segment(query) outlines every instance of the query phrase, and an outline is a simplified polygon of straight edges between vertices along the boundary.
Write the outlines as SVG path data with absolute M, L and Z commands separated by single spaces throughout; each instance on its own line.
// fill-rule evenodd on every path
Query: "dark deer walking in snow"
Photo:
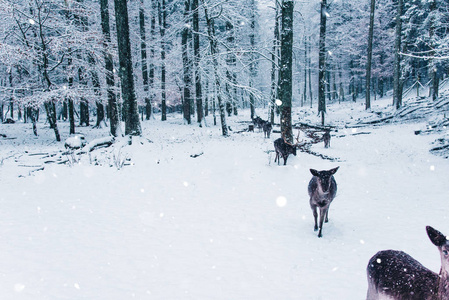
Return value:
M 272 130 L 272 126 L 271 122 L 267 121 L 264 121 L 263 125 L 262 126 L 264 133 L 264 137 L 266 138 L 270 138 L 270 135 Z
M 438 248 L 441 258 L 441 268 L 439 274 L 429 270 L 409 255 L 401 251 L 391 250 L 380 251 L 371 258 L 367 267 L 368 285 L 367 300 L 381 299 L 402 300 L 408 299 L 423 300 L 445 300 L 449 299 L 449 242 L 444 234 L 427 225 L 426 229 L 428 236 L 434 245 Z
M 325 148 L 329 148 L 330 147 L 330 143 L 331 137 L 330 132 L 327 130 L 323 135 L 324 146 Z
M 277 160 L 279 166 L 279 164 L 281 155 L 284 160 L 284 165 L 286 165 L 287 159 L 290 153 L 296 156 L 297 151 L 296 151 L 299 144 L 299 132 L 298 130 L 297 142 L 296 144 L 292 144 L 287 141 L 284 135 L 284 133 L 282 133 L 282 137 L 275 140 L 274 142 L 274 146 L 276 154 L 274 162 Z
M 252 119 L 254 120 L 252 120 L 255 127 L 259 128 L 259 130 L 263 128 L 262 127 L 264 120 L 258 116 L 254 118 Z
M 315 221 L 314 230 L 316 231 L 319 229 L 318 237 L 322 237 L 322 230 L 323 222 L 328 222 L 328 215 L 329 207 L 331 203 L 335 197 L 337 192 L 337 184 L 333 176 L 337 171 L 339 167 L 329 170 L 318 171 L 314 169 L 309 169 L 313 176 L 309 183 L 308 188 L 308 193 L 310 197 L 310 205 L 313 212 L 314 220 Z M 318 219 L 318 208 L 320 212 L 320 217 L 319 228 L 318 226 L 317 217 Z

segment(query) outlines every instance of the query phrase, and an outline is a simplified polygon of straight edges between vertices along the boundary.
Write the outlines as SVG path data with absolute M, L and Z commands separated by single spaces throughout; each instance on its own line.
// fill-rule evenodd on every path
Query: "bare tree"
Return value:
M 109 19 L 109 13 L 108 0 L 100 0 L 101 17 L 101 21 L 102 31 L 104 37 L 103 46 L 106 74 L 107 94 L 108 102 L 108 106 L 110 126 L 110 131 L 113 136 L 117 136 L 120 128 L 119 126 L 119 122 L 117 104 L 117 98 L 114 89 L 115 84 L 113 68 L 113 58 L 109 48 L 111 41 Z
M 119 59 L 119 73 L 121 80 L 121 88 L 124 105 L 125 133 L 127 135 L 141 135 L 141 130 L 137 107 L 137 103 L 134 85 L 133 74 L 133 67 L 131 55 L 131 50 L 129 34 L 128 9 L 126 0 L 114 0 L 115 7 L 117 36 Z
M 281 53 L 280 64 L 280 84 L 279 97 L 282 102 L 281 107 L 281 114 L 280 118 L 281 130 L 284 134 L 286 139 L 290 142 L 293 142 L 292 129 L 292 80 L 293 32 L 293 19 L 294 1 L 290 0 L 284 0 L 281 4 L 281 44 L 280 49 Z
M 321 122 L 324 126 L 326 107 L 325 91 L 326 83 L 325 75 L 326 71 L 326 48 L 325 44 L 326 32 L 327 8 L 327 0 L 321 0 L 320 21 L 320 26 L 319 49 L 319 68 L 318 73 L 319 71 L 318 86 L 319 90 L 318 109 L 318 113 L 321 114 Z
M 184 0 L 184 25 L 181 36 L 183 69 L 183 84 L 184 82 L 183 91 L 183 113 L 184 119 L 187 124 L 191 124 L 191 105 L 192 107 L 191 90 L 192 79 L 191 68 L 191 60 L 189 56 L 189 50 L 190 22 L 190 0 Z
M 192 0 L 192 8 L 193 38 L 194 60 L 195 84 L 195 98 L 197 106 L 197 121 L 201 127 L 204 116 L 203 111 L 202 89 L 201 78 L 201 71 L 199 67 L 201 57 L 200 56 L 200 41 L 199 36 L 200 38 L 199 25 L 199 5 L 198 0 Z
M 371 0 L 370 11 L 370 21 L 369 25 L 368 44 L 367 58 L 366 73 L 366 104 L 365 106 L 366 110 L 370 109 L 371 105 L 370 96 L 371 78 L 372 56 L 373 39 L 374 25 L 375 2 L 375 1 L 376 0 Z
M 402 73 L 401 66 L 401 58 L 400 54 L 401 50 L 401 45 L 402 23 L 402 19 L 401 21 L 403 6 L 403 0 L 398 0 L 397 5 L 396 23 L 395 40 L 394 66 L 394 70 L 393 79 L 394 80 L 393 87 L 393 104 L 398 110 L 402 105 L 402 88 L 401 79 L 402 81 L 401 74 Z
M 209 11 L 208 7 L 204 2 L 204 0 L 202 0 L 207 26 L 208 37 L 210 46 L 210 53 L 212 58 L 212 62 L 214 73 L 214 79 L 216 94 L 217 102 L 218 100 L 219 112 L 221 121 L 222 135 L 227 137 L 228 133 L 228 130 L 226 122 L 226 117 L 225 106 L 222 99 L 221 83 L 219 74 L 218 73 L 219 64 L 218 61 L 219 51 L 216 38 L 215 31 L 215 16 L 209 16 Z
M 161 43 L 160 47 L 161 59 L 161 112 L 162 110 L 161 116 L 161 120 L 165 122 L 166 118 L 166 61 L 165 63 L 166 55 L 165 34 L 167 26 L 166 19 L 166 13 L 167 15 L 166 9 L 165 0 L 159 0 L 158 3 L 158 15 L 160 31 Z

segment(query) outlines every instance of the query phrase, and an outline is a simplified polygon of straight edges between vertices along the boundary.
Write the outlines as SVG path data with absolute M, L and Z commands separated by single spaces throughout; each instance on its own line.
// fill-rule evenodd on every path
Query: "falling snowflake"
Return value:
M 278 198 L 277 196 L 276 203 L 278 207 L 282 207 L 286 206 L 287 202 L 287 199 L 283 196 L 279 196 Z

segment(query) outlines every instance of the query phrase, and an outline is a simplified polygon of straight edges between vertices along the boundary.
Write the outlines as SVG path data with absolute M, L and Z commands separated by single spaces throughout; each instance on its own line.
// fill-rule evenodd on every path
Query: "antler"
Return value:
M 285 131 L 281 133 L 281 135 L 285 143 L 289 145 L 294 147 L 298 147 L 301 142 L 302 144 L 303 140 L 299 141 L 300 130 L 298 128 L 298 134 L 296 138 L 297 143 L 295 144 L 293 144 L 287 141 L 285 137 L 285 133 L 287 129 Z

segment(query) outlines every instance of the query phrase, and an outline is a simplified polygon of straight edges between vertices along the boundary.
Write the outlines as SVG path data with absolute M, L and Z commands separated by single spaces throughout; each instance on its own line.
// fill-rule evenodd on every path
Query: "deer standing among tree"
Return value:
M 367 267 L 368 286 L 367 299 L 370 300 L 380 299 L 403 300 L 445 300 L 449 299 L 449 242 L 444 234 L 427 225 L 426 230 L 431 242 L 439 249 L 441 260 L 441 266 L 440 273 L 438 274 L 428 269 L 409 255 L 401 251 L 391 250 L 380 251 L 371 258 Z
M 267 121 L 264 121 L 263 125 L 262 126 L 264 133 L 264 137 L 266 138 L 270 138 L 270 135 L 272 130 L 272 126 L 271 122 Z
M 300 132 L 298 130 L 297 142 L 296 144 L 292 144 L 287 141 L 285 137 L 284 133 L 282 133 L 282 137 L 275 140 L 274 142 L 274 146 L 276 154 L 274 162 L 278 161 L 278 166 L 279 164 L 281 155 L 284 160 L 284 164 L 285 166 L 289 155 L 290 154 L 292 154 L 296 156 L 296 151 L 299 144 L 299 134 Z
M 339 167 L 329 170 L 318 171 L 314 169 L 309 169 L 313 176 L 309 183 L 308 188 L 308 193 L 310 197 L 310 204 L 313 214 L 315 223 L 314 228 L 315 232 L 319 229 L 318 237 L 322 237 L 322 230 L 323 222 L 328 222 L 328 215 L 329 207 L 331 203 L 335 197 L 337 192 L 337 184 L 333 176 L 337 171 Z M 320 212 L 320 217 L 319 228 L 318 226 L 317 217 L 318 219 L 318 208 Z
M 327 129 L 326 131 L 323 135 L 324 146 L 325 148 L 329 148 L 330 147 L 330 143 L 331 137 L 330 133 Z

